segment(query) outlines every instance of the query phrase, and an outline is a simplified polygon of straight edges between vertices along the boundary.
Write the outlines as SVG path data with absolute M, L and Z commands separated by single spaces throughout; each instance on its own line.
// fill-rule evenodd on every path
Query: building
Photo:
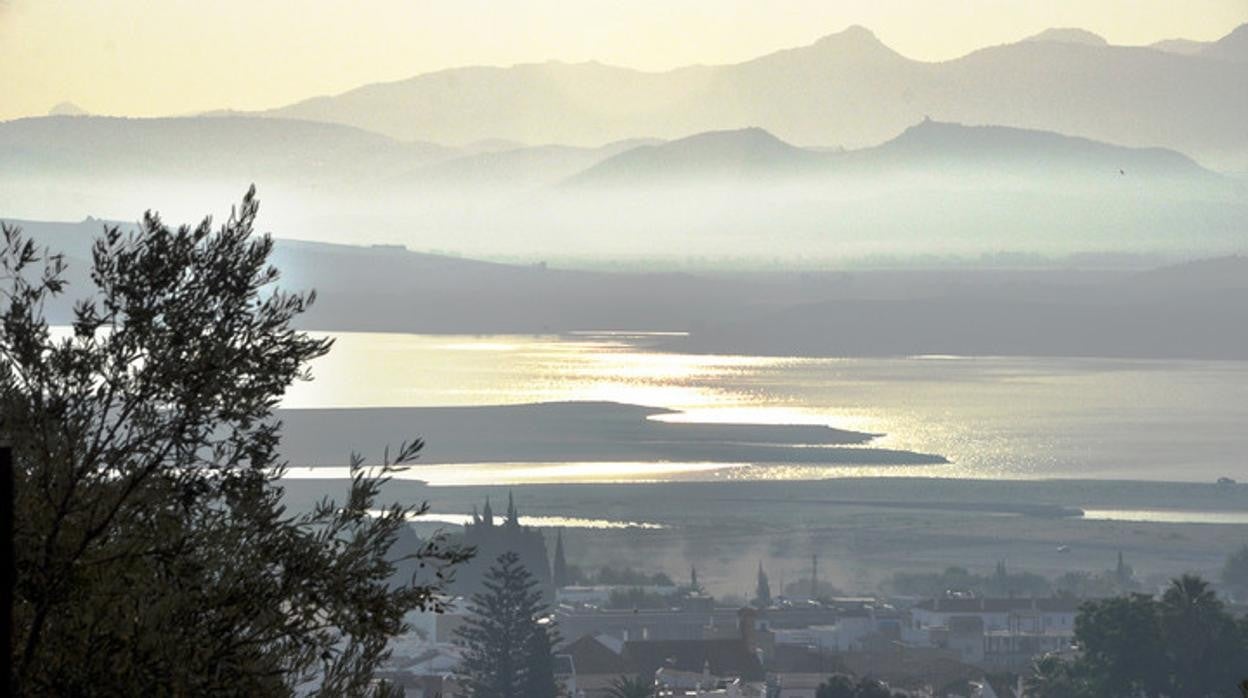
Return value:
M 545 603 L 552 604 L 555 599 L 550 560 L 541 530 L 520 525 L 518 510 L 509 494 L 507 512 L 502 521 L 497 521 L 488 497 L 480 514 L 474 509 L 471 522 L 464 527 L 462 543 L 476 548 L 477 553 L 472 559 L 456 568 L 450 590 L 453 594 L 467 598 L 483 590 L 484 576 L 504 552 L 514 552 L 519 556 L 520 562 L 537 581 Z
M 580 637 L 586 635 L 606 635 L 622 641 L 655 640 L 699 640 L 736 632 L 739 612 L 733 608 L 689 609 L 610 609 L 562 607 L 556 610 L 556 620 L 564 637 Z
M 1028 599 L 946 598 L 926 600 L 909 610 L 909 623 L 903 624 L 901 635 L 903 642 L 914 646 L 943 648 L 953 652 L 960 661 L 993 670 L 1024 670 L 1037 655 L 1068 650 L 1074 641 L 1074 627 L 1080 601 L 1076 599 L 1058 598 Z
M 1017 627 L 1025 627 L 1031 632 L 1068 629 L 1072 631 L 1081 602 L 1078 598 L 939 598 L 922 601 L 910 609 L 910 630 L 920 630 L 933 627 L 947 627 L 950 618 L 961 616 L 973 616 L 981 619 L 985 631 L 1006 630 Z

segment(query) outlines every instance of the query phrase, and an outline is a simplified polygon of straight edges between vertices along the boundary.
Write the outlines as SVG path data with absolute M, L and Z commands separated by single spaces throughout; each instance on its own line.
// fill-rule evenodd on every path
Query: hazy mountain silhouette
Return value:
M 1216 41 L 1199 41 L 1178 38 L 1160 41 L 1152 44 L 1151 48 L 1172 53 L 1190 56 L 1198 56 L 1220 60 L 1238 62 L 1248 61 L 1248 23 L 1238 27 L 1226 36 Z
M 291 210 L 365 191 L 377 180 L 402 174 L 455 154 L 451 149 L 427 143 L 399 142 L 382 135 L 336 124 L 225 115 L 209 117 L 135 119 L 89 116 L 27 118 L 0 123 L 0 212 L 27 218 L 71 219 L 89 215 L 125 218 L 155 205 L 175 219 L 193 220 L 237 197 L 249 183 L 258 183 L 271 196 L 270 205 L 286 199 Z
M 979 50 L 957 59 L 932 64 L 911 60 L 892 51 L 866 29 L 855 27 L 805 46 L 731 65 L 686 67 L 656 74 L 594 63 L 570 64 L 556 62 L 501 68 L 473 67 L 440 71 L 397 82 L 365 86 L 340 95 L 315 98 L 268 112 L 272 115 L 349 124 L 396 137 L 459 144 L 494 138 L 526 142 L 591 146 L 637 136 L 675 139 L 706 131 L 762 127 L 788 142 L 805 145 L 860 147 L 880 143 L 926 115 L 943 120 L 1049 130 L 1126 145 L 1172 147 L 1215 167 L 1241 170 L 1248 162 L 1248 91 L 1243 90 L 1243 68 L 1233 60 L 1207 60 L 1241 55 L 1243 27 L 1194 57 L 1145 47 L 1103 46 L 1087 33 L 1068 29 L 1049 31 L 1021 42 Z
M 1052 132 L 996 126 L 969 126 L 925 119 L 884 144 L 850 154 L 846 159 L 899 163 L 912 167 L 927 165 L 937 168 L 953 164 L 987 168 L 1027 169 L 1059 179 L 1076 171 L 1110 174 L 1125 174 L 1175 177 L 1218 178 L 1215 174 L 1203 168 L 1186 155 L 1169 149 L 1125 147 Z
M 1023 41 L 1079 44 L 1091 46 L 1109 46 L 1108 42 L 1102 37 L 1092 32 L 1078 28 L 1050 28 L 1023 40 Z
M 827 160 L 824 154 L 796 147 L 782 141 L 760 127 L 739 130 L 702 133 L 672 142 L 633 148 L 600 162 L 570 180 L 579 184 L 647 184 L 730 179 L 754 185 L 765 184 L 762 180 L 770 175 L 789 175 L 799 173 Z
M 671 142 L 624 141 L 597 148 L 546 146 L 474 153 L 396 140 L 354 128 L 311 122 L 225 116 L 177 119 L 43 118 L 0 123 L 0 211 L 17 218 L 74 219 L 92 215 L 125 219 L 155 204 L 171 220 L 194 220 L 234 199 L 248 182 L 258 183 L 265 200 L 265 225 L 285 236 L 331 241 L 400 241 L 421 248 L 511 258 L 679 257 L 729 254 L 740 259 L 853 259 L 875 254 L 979 254 L 986 251 L 1035 252 L 1054 255 L 1088 252 L 1157 252 L 1211 255 L 1243 250 L 1242 222 L 1248 214 L 1248 184 L 1206 171 L 1180 153 L 1156 148 L 1126 148 L 1058 134 L 1004 127 L 974 127 L 928 120 L 915 123 L 881 145 L 843 152 L 795 147 L 760 128 L 704 133 Z
M 1206 57 L 1239 62 L 1248 61 L 1248 23 L 1240 26 L 1223 38 L 1206 46 L 1199 55 Z
M 153 168 L 179 171 L 186 175 L 209 174 L 228 176 L 235 173 L 257 175 L 271 174 L 342 177 L 361 172 L 377 172 L 379 168 L 408 168 L 450 155 L 452 150 L 428 143 L 401 142 L 356 128 L 316 122 L 264 119 L 252 116 L 228 116 L 142 119 L 136 118 L 52 116 L 0 122 L 0 159 L 24 176 L 35 177 L 52 172 L 96 176 L 109 171 L 132 174 Z
M 1232 185 L 1180 153 L 1167 149 L 1123 147 L 1050 132 L 994 126 L 969 126 L 926 119 L 879 146 L 852 151 L 828 152 L 795 147 L 758 128 L 701 134 L 667 143 L 633 149 L 609 158 L 572 178 L 571 182 L 580 185 L 642 186 L 669 185 L 675 180 L 735 179 L 756 188 L 781 178 L 832 176 L 899 175 L 923 171 L 934 179 L 972 175 L 989 179 L 1003 173 L 1026 174 L 1035 178 L 1035 184 L 1046 188 L 1084 176 L 1101 178 L 1116 186 L 1116 178 L 1128 172 L 1137 177 L 1165 177 L 1226 188 Z
M 616 154 L 659 142 L 652 139 L 630 139 L 595 148 L 585 148 L 557 145 L 527 147 L 510 144 L 497 144 L 499 149 L 489 149 L 458 156 L 419 168 L 387 183 L 399 187 L 449 189 L 458 191 L 486 189 L 485 195 L 500 190 L 529 189 L 553 184 L 572 176 Z
M 53 106 L 48 113 L 49 116 L 85 116 L 90 114 L 88 112 L 73 102 L 63 101 Z
M 1211 42 L 1205 42 L 1188 39 L 1177 38 L 1159 41 L 1149 45 L 1150 48 L 1166 52 L 1189 56 L 1198 54 L 1210 45 Z

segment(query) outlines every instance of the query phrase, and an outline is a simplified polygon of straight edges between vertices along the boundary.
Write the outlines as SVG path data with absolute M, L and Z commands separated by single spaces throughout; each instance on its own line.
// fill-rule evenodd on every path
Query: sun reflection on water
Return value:
M 591 481 L 758 478 L 794 478 L 913 474 L 948 477 L 1126 477 L 1144 479 L 1212 479 L 1224 474 L 1248 480 L 1241 454 L 1248 448 L 1248 366 L 1233 362 L 1178 362 L 1010 357 L 811 358 L 681 354 L 662 350 L 668 335 L 626 332 L 535 336 L 430 336 L 378 333 L 337 333 L 334 351 L 313 363 L 314 381 L 293 386 L 282 405 L 289 408 L 465 406 L 564 401 L 609 401 L 675 410 L 651 419 L 673 423 L 815 424 L 879 435 L 869 446 L 944 455 L 953 465 L 913 467 L 740 466 L 656 463 L 459 466 L 442 474 L 447 482 Z M 435 472 L 422 466 L 420 478 L 434 480 Z

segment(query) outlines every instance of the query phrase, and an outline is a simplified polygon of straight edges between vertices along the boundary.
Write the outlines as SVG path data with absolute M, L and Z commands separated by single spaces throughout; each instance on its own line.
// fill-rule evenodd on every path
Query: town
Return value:
M 1040 659 L 1073 659 L 1077 654 L 1075 628 L 1081 605 L 1088 599 L 1065 590 L 1044 597 L 1027 594 L 987 596 L 978 590 L 951 588 L 929 597 L 878 594 L 845 596 L 818 579 L 818 556 L 812 558 L 809 577 L 795 580 L 776 593 L 761 561 L 758 566 L 753 598 L 742 604 L 708 595 L 691 567 L 686 579 L 675 580 L 665 572 L 604 569 L 591 576 L 567 560 L 561 530 L 549 542 L 541 529 L 522 525 L 515 499 L 510 497 L 505 514 L 496 515 L 489 500 L 464 528 L 463 542 L 477 551 L 448 589 L 447 612 L 417 612 L 408 616 L 412 631 L 396 642 L 389 667 L 380 675 L 412 696 L 451 698 L 467 694 L 459 675 L 462 659 L 461 629 L 471 615 L 464 600 L 482 589 L 485 567 L 502 553 L 513 552 L 533 575 L 561 641 L 555 648 L 556 675 L 564 695 L 576 698 L 617 698 L 623 679 L 643 684 L 645 696 L 721 696 L 737 698 L 813 698 L 832 676 L 877 683 L 886 696 L 999 698 L 1027 696 L 1023 681 Z M 1140 590 L 1121 554 L 1107 577 L 1120 585 L 1099 592 Z M 992 575 L 1008 590 L 1009 571 L 1000 563 Z

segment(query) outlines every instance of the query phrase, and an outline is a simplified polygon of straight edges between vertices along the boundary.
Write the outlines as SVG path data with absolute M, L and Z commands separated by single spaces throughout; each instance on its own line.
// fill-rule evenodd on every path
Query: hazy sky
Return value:
M 0 119 L 42 114 L 58 102 L 69 100 L 96 114 L 163 115 L 219 108 L 251 109 L 282 105 L 312 95 L 339 92 L 369 82 L 393 80 L 436 69 L 471 64 L 499 65 L 553 59 L 571 61 L 594 60 L 646 69 L 663 69 L 684 64 L 735 62 L 780 48 L 804 44 L 853 24 L 865 25 L 902 54 L 924 60 L 949 59 L 983 46 L 1012 41 L 1055 25 L 1089 28 L 1117 44 L 1143 44 L 1166 38 L 1216 39 L 1248 19 L 1248 0 L 625 0 L 91 0 L 0 0 Z

